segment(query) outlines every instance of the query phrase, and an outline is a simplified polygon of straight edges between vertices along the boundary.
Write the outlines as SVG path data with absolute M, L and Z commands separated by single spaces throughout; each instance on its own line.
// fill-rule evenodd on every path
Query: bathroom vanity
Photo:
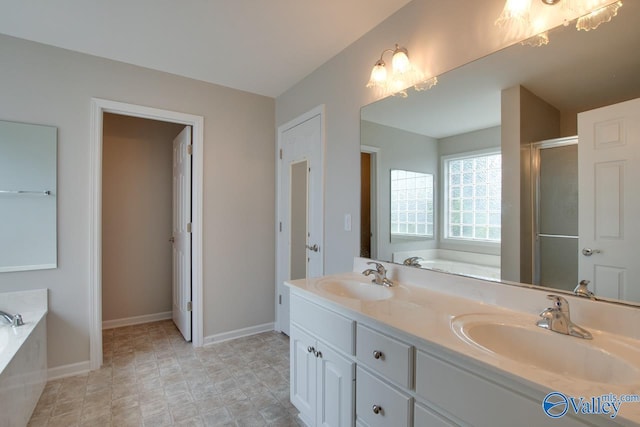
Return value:
M 360 273 L 369 267 L 366 259 L 355 258 L 353 273 L 292 281 L 287 284 L 291 291 L 290 328 L 291 400 L 300 412 L 300 418 L 309 426 L 477 426 L 558 425 L 571 426 L 638 425 L 640 421 L 640 403 L 623 402 L 614 418 L 606 414 L 582 414 L 582 410 L 596 410 L 583 405 L 602 395 L 634 395 L 640 393 L 640 342 L 631 330 L 610 330 L 606 320 L 613 310 L 637 325 L 637 312 L 626 307 L 567 297 L 571 305 L 573 320 L 594 334 L 591 341 L 553 332 L 537 327 L 538 313 L 550 305 L 545 293 L 533 289 L 495 285 L 483 281 L 404 266 L 385 264 L 388 276 L 394 283 L 393 287 L 376 286 Z M 576 415 L 570 399 L 562 416 L 562 403 L 547 415 L 543 408 L 543 400 L 551 392 L 558 392 L 547 401 L 554 404 L 558 395 L 577 398 L 572 402 L 583 404 Z

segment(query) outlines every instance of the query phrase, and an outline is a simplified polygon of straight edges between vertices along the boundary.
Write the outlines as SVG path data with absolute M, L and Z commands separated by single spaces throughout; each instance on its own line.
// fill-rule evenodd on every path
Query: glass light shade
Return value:
M 528 25 L 530 18 L 531 0 L 506 0 L 504 8 L 501 14 L 494 24 L 499 26 L 503 26 L 515 24 L 520 25 Z
M 549 43 L 549 38 L 548 33 L 546 30 L 545 32 L 539 33 L 529 38 L 522 41 L 521 43 L 522 45 L 526 45 L 534 47 L 538 47 L 546 45 Z
M 595 29 L 603 23 L 609 22 L 612 18 L 616 16 L 619 8 L 623 5 L 622 1 L 617 1 L 608 5 L 595 10 L 577 20 L 576 27 L 579 30 L 589 31 Z
M 366 87 L 374 87 L 381 86 L 385 84 L 387 79 L 387 72 L 384 61 L 378 61 L 374 66 L 371 73 L 370 79 Z
M 405 48 L 401 48 L 396 45 L 396 48 L 393 54 L 392 61 L 392 68 L 394 73 L 405 73 L 410 69 L 411 65 L 408 57 L 408 53 Z

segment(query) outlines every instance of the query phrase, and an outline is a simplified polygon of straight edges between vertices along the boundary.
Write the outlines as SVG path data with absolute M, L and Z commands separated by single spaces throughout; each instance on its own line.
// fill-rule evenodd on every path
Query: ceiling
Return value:
M 389 97 L 363 108 L 362 119 L 435 138 L 441 138 L 499 125 L 501 121 L 501 90 L 520 84 L 563 112 L 579 112 L 640 96 L 640 7 L 640 1 L 627 1 L 612 21 L 590 32 L 578 31 L 572 26 L 555 28 L 550 34 L 550 44 L 536 48 L 517 44 L 439 76 L 439 84 L 432 89 L 424 92 L 409 91 L 409 98 Z
M 0 33 L 67 49 L 175 74 L 271 97 L 277 97 L 402 7 L 411 0 L 325 0 L 321 1 L 281 0 L 60 0 L 0 0 Z

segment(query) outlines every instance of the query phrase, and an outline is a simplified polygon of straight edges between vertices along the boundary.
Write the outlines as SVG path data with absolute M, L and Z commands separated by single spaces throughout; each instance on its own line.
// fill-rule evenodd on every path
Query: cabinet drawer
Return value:
M 386 427 L 390 426 L 399 427 L 410 426 L 412 403 L 412 398 L 391 387 L 359 367 L 358 366 L 356 377 L 356 416 L 358 421 L 371 427 Z M 373 410 L 374 405 L 380 408 L 377 414 Z
M 290 300 L 290 321 L 302 327 L 317 337 L 323 340 L 339 350 L 350 355 L 354 354 L 355 321 L 317 305 L 297 295 L 293 294 Z
M 413 347 L 409 345 L 387 336 L 365 326 L 358 324 L 356 338 L 356 354 L 358 362 L 363 364 L 371 368 L 371 370 L 393 381 L 404 388 L 412 389 L 413 385 Z
M 454 427 L 457 425 L 443 417 L 431 410 L 423 406 L 416 403 L 414 407 L 414 427 Z

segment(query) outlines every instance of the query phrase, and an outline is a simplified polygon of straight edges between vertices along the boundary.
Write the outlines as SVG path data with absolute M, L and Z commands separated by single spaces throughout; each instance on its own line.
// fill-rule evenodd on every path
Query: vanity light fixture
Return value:
M 615 1 L 609 0 L 540 0 L 541 4 L 550 6 L 559 5 L 558 12 L 565 15 L 565 25 L 576 16 L 580 16 L 576 22 L 576 29 L 587 31 L 597 28 L 600 24 L 608 22 L 617 15 L 619 9 L 623 4 L 622 0 Z M 548 43 L 548 33 L 536 31 L 536 23 L 542 20 L 541 13 L 533 14 L 532 9 L 533 2 L 538 0 L 506 0 L 503 11 L 494 24 L 506 28 L 514 35 L 537 34 L 522 43 L 534 46 L 540 46 Z
M 619 8 L 623 6 L 623 2 L 620 0 L 595 10 L 577 19 L 576 29 L 580 30 L 589 31 L 597 28 L 600 24 L 608 22 L 617 15 Z
M 437 84 L 437 77 L 425 78 L 424 74 L 413 65 L 410 61 L 407 49 L 396 44 L 394 49 L 386 49 L 381 53 L 380 57 L 374 64 L 367 87 L 376 90 L 379 96 L 383 97 L 391 94 L 406 97 L 408 96 L 406 90 L 413 86 L 415 90 L 427 90 Z M 382 57 L 388 52 L 392 52 L 391 69 L 389 73 Z

